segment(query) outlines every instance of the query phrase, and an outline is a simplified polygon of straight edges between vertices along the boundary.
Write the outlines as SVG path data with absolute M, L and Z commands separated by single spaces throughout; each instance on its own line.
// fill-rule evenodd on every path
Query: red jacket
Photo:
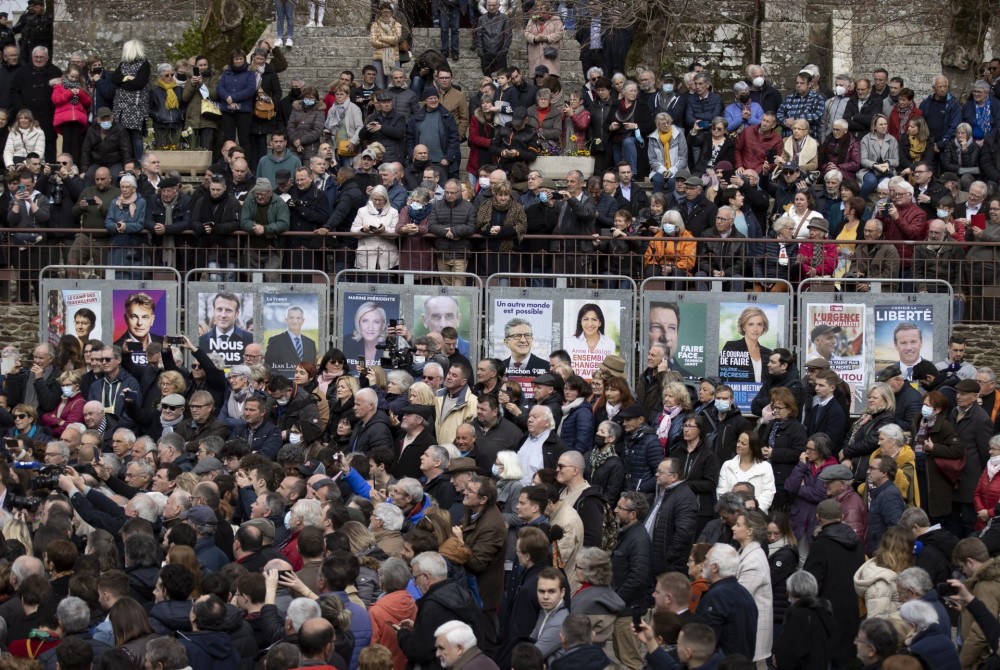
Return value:
M 372 633 L 371 644 L 381 644 L 390 650 L 393 661 L 393 670 L 406 670 L 408 659 L 399 647 L 396 635 L 396 630 L 391 626 L 405 619 L 415 620 L 418 610 L 414 599 L 410 593 L 404 590 L 387 593 L 373 604 L 368 612 L 372 627 Z
M 883 224 L 884 239 L 888 240 L 911 241 L 920 241 L 926 239 L 927 225 L 927 216 L 923 209 L 911 200 L 910 204 L 901 207 L 897 207 L 898 219 L 894 219 L 881 210 L 877 217 Z M 899 243 L 896 247 L 901 260 L 901 266 L 905 268 L 912 266 L 913 246 Z
M 894 105 L 891 110 L 888 121 L 888 133 L 894 136 L 898 141 L 901 135 L 905 133 L 906 129 L 900 127 L 900 116 L 898 106 Z M 915 102 L 911 106 L 911 110 L 907 119 L 907 123 L 912 119 L 924 116 L 922 111 Z
M 67 123 L 77 123 L 86 127 L 88 123 L 88 112 L 92 101 L 90 96 L 84 88 L 75 89 L 79 101 L 73 105 L 71 101 L 74 92 L 66 88 L 60 83 L 53 88 L 51 99 L 55 106 L 53 125 L 57 128 Z
M 772 132 L 770 136 L 766 138 L 760 135 L 759 126 L 749 126 L 737 137 L 735 151 L 735 168 L 753 169 L 759 176 L 762 172 L 767 150 L 774 150 L 775 155 L 780 155 L 783 147 L 781 133 L 776 130 Z
M 286 545 L 280 549 L 281 553 L 292 566 L 293 570 L 297 572 L 302 569 L 304 562 L 302 558 L 297 545 L 298 537 L 300 531 L 296 531 L 291 536 Z
M 973 498 L 976 512 L 986 509 L 989 518 L 995 517 L 995 507 L 1000 498 L 1000 476 L 995 476 L 990 480 L 988 470 L 984 469 L 979 479 Z M 977 518 L 976 525 L 976 530 L 982 530 L 986 525 L 986 521 Z
M 68 400 L 60 413 L 60 404 L 48 412 L 42 414 L 41 421 L 42 425 L 48 428 L 53 437 L 58 439 L 67 425 L 73 423 L 78 423 L 83 421 L 83 408 L 85 401 L 81 393 L 77 393 Z
M 853 488 L 848 487 L 838 496 L 835 499 L 841 504 L 843 513 L 843 522 L 852 528 L 858 535 L 863 545 L 865 544 L 867 535 L 868 519 L 867 511 L 865 503 Z

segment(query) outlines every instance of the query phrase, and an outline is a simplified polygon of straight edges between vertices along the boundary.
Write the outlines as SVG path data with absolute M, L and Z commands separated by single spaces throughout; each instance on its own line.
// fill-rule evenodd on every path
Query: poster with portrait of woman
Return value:
M 350 365 L 355 368 L 360 360 L 371 365 L 379 364 L 382 353 L 375 345 L 385 341 L 390 320 L 398 320 L 400 313 L 400 300 L 398 295 L 360 293 L 346 293 L 343 302 L 343 344 L 342 349 Z
M 574 371 L 588 381 L 606 357 L 620 352 L 621 315 L 622 305 L 620 300 L 565 299 L 563 303 L 562 334 L 562 348 L 570 354 Z
M 101 339 L 102 332 L 101 315 L 102 292 L 98 290 L 53 289 L 48 291 L 47 312 L 47 341 L 55 347 L 64 334 L 74 335 L 80 341 L 81 349 L 88 339 Z
M 782 335 L 782 308 L 777 305 L 764 303 L 752 305 L 745 303 L 724 303 L 720 304 L 719 327 L 719 377 L 734 388 L 735 400 L 742 411 L 748 411 L 753 398 L 760 389 L 767 371 L 767 363 L 773 349 L 785 344 L 779 339 Z

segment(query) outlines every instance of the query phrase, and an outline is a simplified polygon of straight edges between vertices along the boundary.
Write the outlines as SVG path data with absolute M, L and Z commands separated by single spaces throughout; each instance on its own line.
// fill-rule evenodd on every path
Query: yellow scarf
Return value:
M 669 148 L 672 137 L 672 127 L 665 133 L 659 133 L 659 138 L 663 147 L 663 165 L 668 171 L 671 167 L 671 163 L 669 153 Z
M 169 83 L 165 82 L 160 78 L 158 78 L 156 83 L 163 89 L 166 91 L 166 98 L 165 103 L 166 109 L 170 110 L 179 108 L 179 101 L 175 92 L 176 83 Z
M 927 141 L 915 137 L 911 137 L 909 143 L 910 157 L 913 162 L 919 162 L 922 158 L 927 146 Z

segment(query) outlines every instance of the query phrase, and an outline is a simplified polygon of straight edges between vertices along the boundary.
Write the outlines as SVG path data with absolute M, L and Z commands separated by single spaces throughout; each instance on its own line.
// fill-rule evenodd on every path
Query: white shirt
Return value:
M 542 446 L 551 431 L 546 429 L 536 437 L 533 437 L 529 434 L 526 440 L 517 452 L 524 474 L 521 480 L 522 485 L 526 486 L 530 486 L 535 472 L 544 467 L 544 459 Z

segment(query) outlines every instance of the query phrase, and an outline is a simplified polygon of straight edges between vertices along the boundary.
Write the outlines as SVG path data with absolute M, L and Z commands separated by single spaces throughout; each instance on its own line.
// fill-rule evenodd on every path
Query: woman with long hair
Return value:
M 900 170 L 900 176 L 908 177 L 916 168 L 918 163 L 933 161 L 935 156 L 934 147 L 935 143 L 925 119 L 920 115 L 909 119 L 906 124 L 904 133 L 902 133 L 899 142 Z
M 870 132 L 861 139 L 861 171 L 857 174 L 862 185 L 861 190 L 861 197 L 868 197 L 882 179 L 895 176 L 896 170 L 900 163 L 899 144 L 895 137 L 888 130 L 888 118 L 882 114 L 876 114 L 872 119 Z
M 527 229 L 527 221 L 524 206 L 513 197 L 513 192 L 509 182 L 504 181 L 490 188 L 494 197 L 485 200 L 476 213 L 476 226 L 479 232 L 486 240 L 486 275 L 518 271 L 517 256 L 512 253 L 519 245 Z
M 55 108 L 53 124 L 63 139 L 63 151 L 73 157 L 75 164 L 80 165 L 83 140 L 88 124 L 88 112 L 91 106 L 92 100 L 86 88 L 82 71 L 78 65 L 70 64 L 65 71 L 62 79 L 52 90 L 51 98 Z
M 748 482 L 753 484 L 756 498 L 761 511 L 766 512 L 770 507 L 775 495 L 776 490 L 773 470 L 763 453 L 763 446 L 756 432 L 742 432 L 737 441 L 736 456 L 722 464 L 716 494 L 720 495 L 731 491 L 734 485 L 740 482 Z
M 558 432 L 567 448 L 583 453 L 589 452 L 594 445 L 594 419 L 592 410 L 586 399 L 590 394 L 590 386 L 588 382 L 578 375 L 572 374 L 564 383 L 564 398 L 565 402 L 562 406 L 562 417 L 559 423 Z
M 770 570 L 772 593 L 774 633 L 774 640 L 780 639 L 783 622 L 790 604 L 786 581 L 796 570 L 799 564 L 799 555 L 797 539 L 792 530 L 789 517 L 785 512 L 773 510 L 767 515 L 766 533 L 768 560 Z
M 807 445 L 807 434 L 804 425 L 798 420 L 799 408 L 793 393 L 786 388 L 780 387 L 772 391 L 769 398 L 772 415 L 769 422 L 762 420 L 757 430 L 757 434 L 765 448 L 764 452 L 774 471 L 775 485 L 778 490 L 775 502 L 776 506 L 783 509 L 786 507 L 786 493 L 784 489 L 784 483 L 801 459 Z
M 599 400 L 594 409 L 595 426 L 605 420 L 612 420 L 621 425 L 622 420 L 616 418 L 621 409 L 635 403 L 635 398 L 626 381 L 620 377 L 611 377 L 606 379 L 604 385 L 605 389 L 603 397 Z
M 772 589 L 768 559 L 766 530 L 768 525 L 765 514 L 759 510 L 748 510 L 739 514 L 733 528 L 733 539 L 739 546 L 739 566 L 736 576 L 738 583 L 750 593 L 757 607 L 757 622 L 755 651 L 753 660 L 757 662 L 764 661 L 771 655 L 774 622 Z
M 564 338 L 563 347 L 574 359 L 578 356 L 605 356 L 615 354 L 617 347 L 616 343 L 606 334 L 606 321 L 603 311 L 600 306 L 594 303 L 586 303 L 579 309 L 576 320 L 576 325 L 572 335 Z
M 149 641 L 155 637 L 155 633 L 149 622 L 148 614 L 139 602 L 127 596 L 120 599 L 110 608 L 108 616 L 111 624 L 114 637 L 115 646 L 122 649 L 133 661 L 138 669 L 144 666 L 145 648 Z
M 705 526 L 716 516 L 714 508 L 720 468 L 720 464 L 716 454 L 707 444 L 710 425 L 707 414 L 687 413 L 675 421 L 681 426 L 681 439 L 667 452 L 670 457 L 677 458 L 680 462 L 684 481 L 697 497 L 699 506 L 697 520 L 696 535 L 700 535 Z M 684 386 L 677 381 L 670 384 L 676 384 Z
M 323 356 L 319 363 L 317 377 L 317 389 L 320 393 L 322 397 L 329 399 L 330 395 L 331 384 L 337 379 L 342 376 L 351 372 L 345 355 L 340 349 L 334 348 L 330 348 Z
M 201 586 L 201 569 L 198 564 L 198 560 L 193 548 L 183 545 L 172 545 L 166 554 L 166 564 L 178 564 L 188 569 L 194 577 L 194 587 L 191 593 L 191 598 L 196 599 L 202 595 Z
M 656 434 L 664 448 L 664 453 L 668 453 L 685 442 L 682 428 L 683 422 L 682 415 L 691 411 L 692 407 L 689 393 L 686 385 L 680 382 L 669 382 L 662 387 L 662 409 L 654 422 L 656 429 Z
M 854 583 L 857 594 L 864 599 L 868 618 L 888 618 L 898 614 L 900 605 L 896 584 L 896 579 L 899 573 L 913 565 L 913 538 L 911 529 L 895 526 L 887 530 L 873 556 L 858 569 L 854 576 Z
M 923 397 L 920 415 L 914 418 L 911 435 L 916 464 L 916 482 L 919 504 L 936 523 L 951 515 L 956 489 L 942 471 L 938 461 L 958 459 L 963 456 L 965 448 L 948 416 L 950 404 L 946 396 L 939 391 L 931 391 Z

